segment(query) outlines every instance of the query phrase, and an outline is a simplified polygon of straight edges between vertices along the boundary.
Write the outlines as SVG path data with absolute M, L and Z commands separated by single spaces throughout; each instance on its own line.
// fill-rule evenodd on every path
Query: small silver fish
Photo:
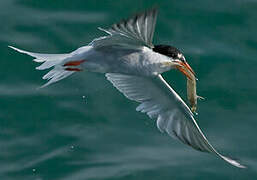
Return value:
M 197 99 L 204 99 L 204 98 L 197 95 L 196 90 L 196 80 L 195 76 L 191 73 L 190 74 L 190 78 L 187 78 L 187 96 L 189 103 L 191 107 L 191 111 L 194 113 L 196 113 L 197 107 Z

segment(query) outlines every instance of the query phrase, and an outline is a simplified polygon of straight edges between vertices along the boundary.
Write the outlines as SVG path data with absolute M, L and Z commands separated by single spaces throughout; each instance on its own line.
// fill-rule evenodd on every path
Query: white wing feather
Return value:
M 160 75 L 154 78 L 133 76 L 113 73 L 107 73 L 106 76 L 109 81 L 121 92 L 129 99 L 142 103 L 135 109 L 138 111 L 144 112 L 151 118 L 157 119 L 157 126 L 161 132 L 167 132 L 170 136 L 174 137 L 197 150 L 205 152 L 213 153 L 217 155 L 224 160 L 233 165 L 237 167 L 244 168 L 246 167 L 236 161 L 230 158 L 224 156 L 217 152 L 208 141 L 198 126 L 194 118 L 192 113 L 188 107 L 184 102 L 177 94 Z
M 121 21 L 120 23 L 114 24 L 111 28 L 107 29 L 99 28 L 101 30 L 109 34 L 109 36 L 106 36 L 98 38 L 92 41 L 90 45 L 94 46 L 94 48 L 100 48 L 108 46 L 116 46 L 120 48 L 142 48 L 142 46 L 145 46 L 151 48 L 153 47 L 152 43 L 155 27 L 157 15 L 157 9 L 152 9 L 140 14 L 139 14 L 129 19 Z

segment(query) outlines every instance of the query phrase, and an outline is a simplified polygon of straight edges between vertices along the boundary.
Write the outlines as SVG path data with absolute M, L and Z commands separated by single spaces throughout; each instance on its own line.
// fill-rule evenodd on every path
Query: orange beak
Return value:
M 181 66 L 177 66 L 178 70 L 183 73 L 186 77 L 192 80 L 192 73 L 195 77 L 195 74 L 193 70 L 187 62 L 178 61 L 180 62 L 178 62 L 180 65 Z

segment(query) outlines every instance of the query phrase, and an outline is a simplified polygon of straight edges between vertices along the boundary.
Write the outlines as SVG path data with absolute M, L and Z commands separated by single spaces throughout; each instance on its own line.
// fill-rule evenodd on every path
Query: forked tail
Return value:
M 35 68 L 38 70 L 43 70 L 47 69 L 52 68 L 49 72 L 42 77 L 42 79 L 45 79 L 49 81 L 40 88 L 45 87 L 53 83 L 65 78 L 76 72 L 81 70 L 75 66 L 77 66 L 84 62 L 83 60 L 76 61 L 72 61 L 73 58 L 71 54 L 46 54 L 36 53 L 25 51 L 11 46 L 7 46 L 21 53 L 23 53 L 31 56 L 35 58 L 33 61 L 41 63 L 43 63 L 39 66 Z

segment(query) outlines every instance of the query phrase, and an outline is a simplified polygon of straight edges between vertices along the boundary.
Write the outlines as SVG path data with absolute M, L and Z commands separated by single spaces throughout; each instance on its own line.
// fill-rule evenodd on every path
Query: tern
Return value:
M 246 168 L 234 159 L 225 156 L 221 154 L 210 144 L 198 125 L 194 118 L 194 114 L 182 99 L 163 78 L 161 74 L 172 69 L 177 69 L 190 79 L 189 73 L 194 73 L 181 51 L 172 46 L 166 45 L 155 45 L 152 43 L 156 22 L 158 11 L 157 7 L 145 11 L 113 25 L 108 29 L 100 28 L 98 29 L 106 33 L 106 35 L 95 39 L 89 44 L 69 53 L 63 54 L 44 54 L 25 51 L 12 46 L 8 46 L 17 51 L 35 57 L 34 61 L 42 64 L 35 69 L 42 70 L 53 68 L 42 78 L 48 80 L 44 87 L 67 77 L 76 72 L 85 71 L 104 73 L 108 81 L 129 99 L 140 103 L 136 110 L 147 114 L 151 119 L 155 119 L 158 129 L 162 132 L 166 132 L 167 134 L 199 151 L 211 153 L 216 155 L 234 166 L 241 168 Z

